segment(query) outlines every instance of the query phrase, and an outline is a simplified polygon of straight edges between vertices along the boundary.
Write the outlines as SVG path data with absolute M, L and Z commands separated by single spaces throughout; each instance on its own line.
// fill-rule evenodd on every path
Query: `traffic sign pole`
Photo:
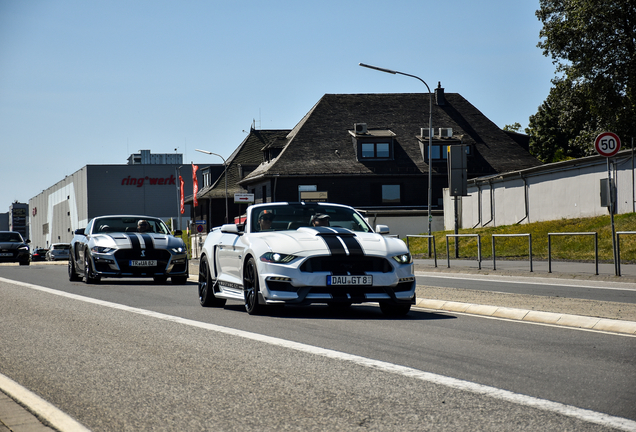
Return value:
M 594 144 L 596 150 L 598 154 L 607 158 L 607 163 L 608 179 L 607 183 L 609 207 L 608 206 L 611 218 L 611 224 L 613 251 L 615 270 L 616 277 L 620 275 L 618 260 L 619 259 L 617 251 L 614 217 L 615 200 L 612 191 L 613 193 L 610 164 L 609 158 L 617 154 L 621 146 L 620 138 L 615 134 L 611 132 L 603 132 L 596 137 Z

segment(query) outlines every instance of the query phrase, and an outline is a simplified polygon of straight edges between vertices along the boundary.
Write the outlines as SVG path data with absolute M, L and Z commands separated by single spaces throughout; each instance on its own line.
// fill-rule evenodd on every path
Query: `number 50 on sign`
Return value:
M 611 132 L 605 132 L 598 135 L 595 140 L 595 148 L 598 154 L 602 156 L 609 157 L 614 156 L 620 149 L 621 145 L 620 138 L 615 134 Z

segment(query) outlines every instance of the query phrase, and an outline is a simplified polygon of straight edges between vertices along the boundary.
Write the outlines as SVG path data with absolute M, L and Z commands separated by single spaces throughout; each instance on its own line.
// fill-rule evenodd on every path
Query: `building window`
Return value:
M 382 185 L 381 189 L 382 197 L 382 204 L 399 204 L 401 200 L 400 199 L 400 185 Z
M 303 201 L 302 193 L 305 192 L 316 192 L 317 190 L 317 185 L 298 185 L 298 201 L 301 202 Z
M 390 143 L 384 142 L 376 142 L 368 143 L 363 142 L 361 145 L 361 159 L 387 159 L 391 158 L 391 147 Z
M 433 144 L 432 149 L 432 158 L 434 161 L 439 160 L 446 160 L 447 158 L 449 145 L 439 145 Z M 471 146 L 467 144 L 465 148 L 466 150 L 466 154 L 469 155 L 471 154 L 470 150 Z M 428 153 L 425 157 L 428 158 Z

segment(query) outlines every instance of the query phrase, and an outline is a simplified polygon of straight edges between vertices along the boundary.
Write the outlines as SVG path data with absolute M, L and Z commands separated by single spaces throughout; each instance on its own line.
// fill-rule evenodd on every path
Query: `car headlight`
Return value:
M 25 245 L 23 246 L 21 246 L 17 249 L 22 250 L 27 250 L 27 251 L 29 250 L 29 246 Z
M 408 264 L 412 263 L 412 258 L 410 253 L 407 253 L 398 255 L 392 257 L 394 260 L 400 264 Z
M 269 263 L 276 263 L 285 264 L 290 262 L 294 260 L 297 256 L 284 254 L 269 252 L 267 252 L 260 257 L 261 261 Z
M 171 250 L 175 253 L 181 253 L 185 252 L 185 249 L 182 247 L 173 247 Z
M 102 254 L 109 253 L 116 250 L 114 249 L 116 248 L 105 247 L 97 246 L 93 246 L 90 250 L 94 253 L 98 253 Z

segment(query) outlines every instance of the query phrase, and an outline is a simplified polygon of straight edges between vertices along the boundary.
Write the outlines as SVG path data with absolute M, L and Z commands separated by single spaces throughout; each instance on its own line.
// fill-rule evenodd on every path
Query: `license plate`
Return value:
M 0 253 L 0 256 L 5 257 L 9 257 L 14 255 L 11 253 Z
M 368 276 L 327 276 L 327 285 L 373 285 L 373 276 Z
M 148 267 L 157 266 L 157 260 L 131 260 L 130 262 L 130 266 L 133 267 Z

